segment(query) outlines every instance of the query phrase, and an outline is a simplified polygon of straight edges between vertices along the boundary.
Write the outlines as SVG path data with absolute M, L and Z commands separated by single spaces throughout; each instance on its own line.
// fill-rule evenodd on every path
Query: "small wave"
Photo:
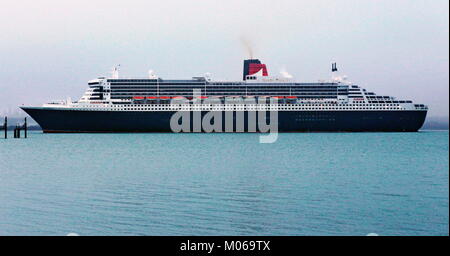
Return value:
M 411 196 L 403 194 L 389 193 L 371 193 L 374 195 L 388 196 L 391 197 L 409 197 Z

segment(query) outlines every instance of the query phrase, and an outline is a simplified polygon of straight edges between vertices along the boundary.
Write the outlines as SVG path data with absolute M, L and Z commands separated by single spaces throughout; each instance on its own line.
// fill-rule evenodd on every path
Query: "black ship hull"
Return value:
M 425 120 L 427 111 L 278 111 L 278 132 L 285 132 L 398 132 L 416 132 L 421 128 Z M 170 120 L 175 111 L 101 111 L 67 110 L 32 107 L 22 107 L 41 127 L 45 133 L 117 132 L 172 132 L 170 125 Z M 244 112 L 244 132 L 249 132 L 248 122 L 249 114 Z M 265 122 L 270 123 L 269 113 L 267 113 Z M 225 131 L 225 123 L 219 131 Z M 237 119 L 235 111 L 232 118 Z M 191 125 L 190 131 L 195 131 Z M 202 112 L 203 117 L 206 112 Z

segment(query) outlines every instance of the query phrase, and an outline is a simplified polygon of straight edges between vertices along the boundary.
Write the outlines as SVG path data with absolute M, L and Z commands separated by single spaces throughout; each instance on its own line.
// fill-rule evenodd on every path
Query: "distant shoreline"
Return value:
M 40 131 L 42 130 L 40 126 L 36 125 L 31 125 L 27 127 L 27 130 L 35 130 Z M 12 131 L 17 127 L 14 125 L 10 125 L 6 128 L 8 128 L 8 131 Z

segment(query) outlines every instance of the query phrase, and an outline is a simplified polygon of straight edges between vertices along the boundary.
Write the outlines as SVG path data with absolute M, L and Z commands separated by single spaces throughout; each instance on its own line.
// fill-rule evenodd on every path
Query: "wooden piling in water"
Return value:
M 24 127 L 23 125 L 24 133 L 24 138 L 27 138 L 27 119 L 25 116 L 24 121 Z
M 7 139 L 7 118 L 5 115 L 3 128 L 4 130 L 4 138 Z
M 28 130 L 27 119 L 25 116 L 24 120 L 24 124 L 22 125 L 19 123 L 18 122 L 13 130 L 13 137 L 16 138 L 20 138 L 21 136 L 21 130 L 24 130 L 24 138 L 27 138 L 28 136 Z M 8 133 L 8 121 L 6 116 L 5 116 L 3 125 L 1 126 L 0 124 L 0 131 L 3 130 L 4 130 L 4 138 L 7 139 Z

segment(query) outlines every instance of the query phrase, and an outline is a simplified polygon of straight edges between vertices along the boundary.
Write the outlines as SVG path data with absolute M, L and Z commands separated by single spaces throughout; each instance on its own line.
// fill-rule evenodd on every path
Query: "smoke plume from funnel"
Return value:
M 254 53 L 252 45 L 250 41 L 246 38 L 242 36 L 240 38 L 241 42 L 245 49 L 247 53 L 249 58 L 252 59 L 253 59 Z
M 289 79 L 293 78 L 293 76 L 287 72 L 285 68 L 283 67 L 280 71 L 281 76 L 284 78 L 289 78 Z

